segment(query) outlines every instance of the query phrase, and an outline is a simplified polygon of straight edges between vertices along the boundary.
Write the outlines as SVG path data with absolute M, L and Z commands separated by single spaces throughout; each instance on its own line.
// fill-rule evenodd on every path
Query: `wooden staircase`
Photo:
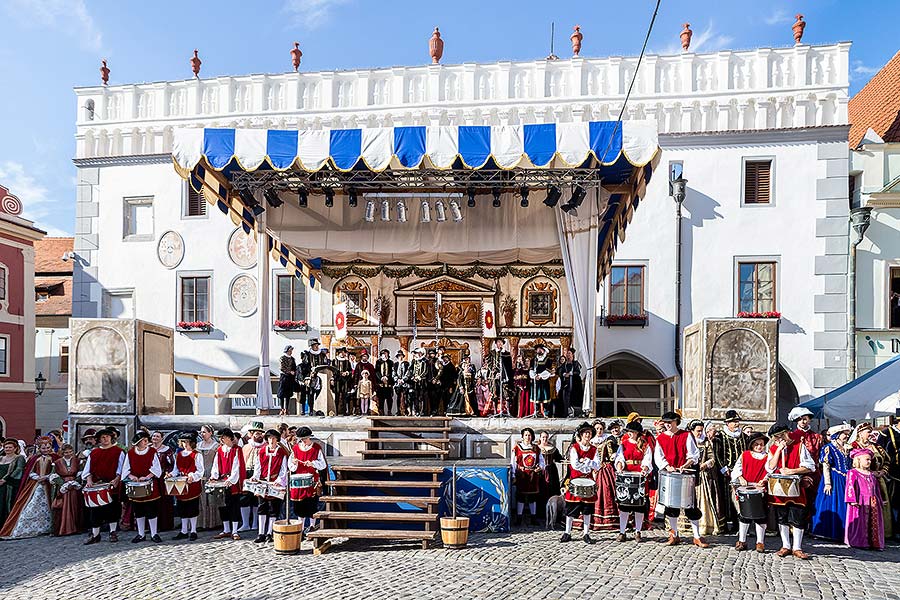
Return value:
M 441 484 L 439 478 L 444 468 L 393 463 L 389 462 L 378 465 L 330 465 L 337 479 L 326 482 L 328 494 L 319 499 L 326 504 L 325 509 L 316 513 L 314 518 L 319 519 L 319 529 L 309 532 L 306 537 L 313 540 L 313 552 L 317 555 L 327 551 L 334 538 L 365 539 L 380 539 L 421 542 L 423 549 L 427 549 L 429 542 L 434 540 L 438 527 L 438 507 Z M 382 510 L 373 511 L 364 506 L 368 504 L 384 505 Z M 390 529 L 385 527 L 403 522 L 403 529 Z M 354 493 L 364 487 L 365 495 Z
M 365 441 L 366 447 L 358 453 L 365 459 L 392 458 L 437 458 L 444 460 L 450 456 L 450 417 L 414 417 L 392 416 L 371 416 L 371 426 L 366 428 L 367 438 L 358 441 Z

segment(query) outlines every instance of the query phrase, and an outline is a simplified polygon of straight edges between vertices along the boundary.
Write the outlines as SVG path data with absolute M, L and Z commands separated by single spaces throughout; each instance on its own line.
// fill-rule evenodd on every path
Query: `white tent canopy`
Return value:
M 822 396 L 806 403 L 813 406 L 824 404 L 824 417 L 836 421 L 863 420 L 896 415 L 897 410 L 900 406 L 900 354 L 869 372 Z

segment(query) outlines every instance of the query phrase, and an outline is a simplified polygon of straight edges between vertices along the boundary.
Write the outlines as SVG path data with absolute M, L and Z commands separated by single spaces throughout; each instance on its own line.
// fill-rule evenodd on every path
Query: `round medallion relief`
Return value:
M 184 257 L 185 250 L 183 238 L 176 232 L 170 230 L 163 234 L 160 239 L 157 250 L 158 255 L 158 259 L 163 266 L 169 269 L 172 269 L 178 266 Z
M 257 264 L 257 245 L 255 237 L 252 233 L 248 234 L 239 226 L 232 233 L 229 238 L 228 245 L 228 253 L 231 260 L 239 267 L 245 269 L 251 268 Z
M 230 293 L 230 302 L 233 309 L 239 316 L 248 316 L 255 312 L 257 305 L 257 283 L 255 279 L 249 275 L 243 274 L 238 276 L 231 282 Z

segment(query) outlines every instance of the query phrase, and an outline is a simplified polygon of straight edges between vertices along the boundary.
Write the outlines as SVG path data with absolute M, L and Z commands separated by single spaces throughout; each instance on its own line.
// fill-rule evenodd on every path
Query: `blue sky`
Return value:
M 440 27 L 445 41 L 444 63 L 535 59 L 548 55 L 550 22 L 556 21 L 556 54 L 568 57 L 570 28 L 579 23 L 585 36 L 582 56 L 637 55 L 655 2 L 651 0 L 510 1 L 470 0 L 436 3 L 407 0 L 218 0 L 214 2 L 129 2 L 106 0 L 0 0 L 0 20 L 5 26 L 0 41 L 0 61 L 4 91 L 0 96 L 0 181 L 22 199 L 28 217 L 55 236 L 74 232 L 75 170 L 73 166 L 75 104 L 72 87 L 99 84 L 99 59 L 108 58 L 113 84 L 189 78 L 191 74 L 188 61 L 195 47 L 200 50 L 203 77 L 291 70 L 289 51 L 296 39 L 304 52 L 303 71 L 423 64 L 429 62 L 427 41 L 435 24 Z M 900 2 L 893 0 L 755 0 L 751 1 L 664 0 L 649 45 L 654 52 L 676 52 L 682 22 L 691 22 L 694 33 L 692 49 L 698 51 L 792 45 L 791 27 L 794 13 L 803 12 L 808 23 L 803 41 L 812 44 L 849 40 L 854 43 L 851 52 L 852 93 L 897 52 L 896 23 L 900 22 Z

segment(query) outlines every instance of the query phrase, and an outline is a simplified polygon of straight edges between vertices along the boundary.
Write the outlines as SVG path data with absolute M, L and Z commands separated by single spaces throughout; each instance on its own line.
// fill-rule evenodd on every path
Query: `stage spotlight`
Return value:
M 364 216 L 364 220 L 369 223 L 374 222 L 375 218 L 375 204 L 374 200 L 369 199 L 366 203 L 365 213 Z
M 463 217 L 460 206 L 459 201 L 454 198 L 449 201 L 450 210 L 453 221 L 458 223 L 462 221 Z
M 281 206 L 283 202 L 280 198 L 275 190 L 271 188 L 267 188 L 264 192 L 264 197 L 268 205 L 273 208 L 277 208 Z
M 492 205 L 495 208 L 499 208 L 501 205 L 501 201 L 500 199 L 501 195 L 501 191 L 499 187 L 492 188 L 492 194 L 493 198 Z
M 564 204 L 561 208 L 564 212 L 571 213 L 575 211 L 582 203 L 587 193 L 585 189 L 579 185 L 573 187 L 572 194 L 568 202 Z
M 334 197 L 335 193 L 333 188 L 324 188 L 325 202 L 325 206 L 329 208 L 333 207 L 334 201 Z
M 520 205 L 521 207 L 526 208 L 529 206 L 529 202 L 528 198 L 529 194 L 529 190 L 526 186 L 522 186 L 519 191 L 521 196 Z
M 238 193 L 244 205 L 251 211 L 254 216 L 258 216 L 264 212 L 265 208 L 259 204 L 252 193 L 246 189 L 239 189 Z
M 356 207 L 358 203 L 358 193 L 354 188 L 350 188 L 347 192 L 348 198 L 348 205 L 351 207 Z
M 301 208 L 306 208 L 308 205 L 308 192 L 305 188 L 301 188 L 298 193 L 298 203 Z
M 436 222 L 445 222 L 447 218 L 446 215 L 446 208 L 442 199 L 435 201 Z
M 406 204 L 404 200 L 399 200 L 397 203 L 397 214 L 398 222 L 403 223 L 407 222 L 408 218 Z
M 391 221 L 391 208 L 389 200 L 383 199 L 381 202 L 381 219 L 383 222 L 387 222 Z
M 550 186 L 547 191 L 547 195 L 543 202 L 546 206 L 551 208 L 555 207 L 558 203 L 560 199 L 562 194 L 560 189 L 556 186 Z
M 474 208 L 476 205 L 476 192 L 474 188 L 468 188 L 467 191 L 468 200 L 467 201 L 467 206 L 470 208 Z
M 427 200 L 422 200 L 421 205 L 422 214 L 421 215 L 421 223 L 431 223 L 431 209 L 429 204 Z

